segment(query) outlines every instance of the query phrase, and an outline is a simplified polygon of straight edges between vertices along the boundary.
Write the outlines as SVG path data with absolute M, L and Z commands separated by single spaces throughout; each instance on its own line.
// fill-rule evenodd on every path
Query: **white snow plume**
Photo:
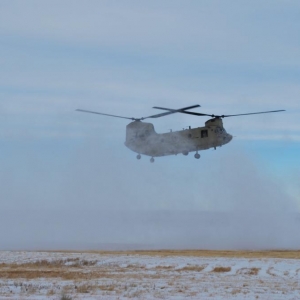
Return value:
M 29 211 L 23 212 L 1 212 L 0 226 L 1 249 L 77 249 L 88 250 L 92 249 L 117 250 L 146 249 L 227 249 L 231 250 L 238 249 L 300 249 L 299 231 L 300 215 L 294 214 L 240 213 L 224 212 L 158 211 L 58 211 Z
M 13 205 L 0 211 L 0 236 L 2 249 L 109 249 L 173 248 L 248 249 L 300 248 L 300 238 L 298 232 L 300 220 L 296 204 L 292 198 L 286 194 L 284 187 L 241 151 L 235 153 L 229 146 L 217 151 L 204 151 L 199 161 L 190 156 L 186 157 L 167 157 L 159 159 L 152 165 L 145 156 L 141 161 L 136 161 L 133 153 L 114 149 L 109 149 L 98 143 L 90 142 L 70 155 L 69 167 L 61 170 L 57 180 L 52 177 L 47 181 L 49 194 L 43 192 L 43 187 L 36 188 L 36 184 L 42 180 L 29 172 L 26 186 L 30 199 L 21 198 L 22 190 L 10 185 L 3 186 L 1 193 L 9 199 L 10 189 L 13 189 L 14 200 Z M 35 210 L 32 203 L 37 203 Z M 32 204 L 26 208 L 26 203 Z

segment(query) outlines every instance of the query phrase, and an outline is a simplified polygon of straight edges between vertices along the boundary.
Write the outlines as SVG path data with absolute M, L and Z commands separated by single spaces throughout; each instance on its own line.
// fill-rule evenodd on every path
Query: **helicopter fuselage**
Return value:
M 127 125 L 126 130 L 126 138 L 125 145 L 131 150 L 137 153 L 153 157 L 157 157 L 171 155 L 176 155 L 180 153 L 186 155 L 191 152 L 209 149 L 219 147 L 228 143 L 232 140 L 232 136 L 224 130 L 222 119 L 218 118 L 214 118 L 205 122 L 205 127 L 191 128 L 185 129 L 183 130 L 159 134 L 155 132 L 153 124 L 140 121 L 134 121 Z

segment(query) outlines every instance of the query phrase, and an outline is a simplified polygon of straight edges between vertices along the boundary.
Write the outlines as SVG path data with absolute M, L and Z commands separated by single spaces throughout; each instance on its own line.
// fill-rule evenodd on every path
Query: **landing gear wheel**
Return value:
M 190 153 L 188 151 L 184 151 L 182 154 L 185 156 L 186 156 Z
M 150 160 L 151 163 L 154 163 L 154 159 L 153 156 Z
M 139 160 L 141 159 L 141 155 L 139 154 L 135 157 Z
M 197 153 L 193 156 L 197 159 L 201 158 L 199 157 L 201 156 Z

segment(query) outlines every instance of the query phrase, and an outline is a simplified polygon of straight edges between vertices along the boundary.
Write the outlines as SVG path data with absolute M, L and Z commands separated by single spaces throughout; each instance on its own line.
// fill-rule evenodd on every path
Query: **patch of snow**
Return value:
M 109 300 L 140 299 L 207 299 L 272 299 L 276 300 L 287 299 L 300 299 L 300 261 L 293 259 L 262 259 L 207 257 L 192 257 L 174 256 L 166 257 L 139 255 L 83 253 L 49 252 L 22 252 L 0 251 L 0 264 L 3 264 L 0 275 L 0 300 L 20 299 L 25 300 L 52 299 L 58 300 L 64 290 L 73 299 L 105 299 Z M 81 270 L 85 274 L 97 272 L 102 276 L 75 280 L 71 278 L 70 280 L 56 277 L 39 278 L 19 277 L 8 279 L 3 275 L 6 267 L 10 264 L 19 265 L 39 263 L 40 262 L 47 262 L 57 268 L 55 263 L 62 262 L 64 270 L 70 272 Z

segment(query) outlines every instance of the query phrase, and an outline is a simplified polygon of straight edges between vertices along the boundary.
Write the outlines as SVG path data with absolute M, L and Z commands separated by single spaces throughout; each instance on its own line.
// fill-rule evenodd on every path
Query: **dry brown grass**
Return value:
M 47 293 L 47 296 L 51 296 L 55 295 L 55 291 L 53 289 L 49 289 Z
M 231 271 L 231 267 L 216 267 L 211 271 L 214 272 L 221 273 L 225 272 L 229 272 Z
M 8 267 L 12 269 L 12 268 L 16 268 L 17 269 L 21 267 L 32 268 L 68 268 L 72 267 L 75 268 L 88 267 L 93 266 L 97 264 L 97 262 L 95 259 L 94 261 L 82 260 L 79 258 L 67 258 L 69 259 L 49 260 L 39 260 L 35 262 L 32 262 L 20 264 L 12 264 L 2 263 L 0 264 L 0 268 L 3 268 Z
M 10 264 L 4 263 L 0 264 L 0 279 L 10 279 L 15 280 L 20 279 L 53 278 L 68 280 L 88 281 L 94 279 L 109 279 L 116 280 L 123 279 L 125 276 L 134 280 L 140 280 L 141 273 L 144 279 L 149 279 L 154 280 L 160 278 L 166 272 L 177 272 L 172 275 L 178 274 L 180 277 L 182 272 L 202 272 L 208 265 L 188 265 L 180 269 L 176 269 L 175 266 L 164 265 L 154 267 L 155 273 L 146 273 L 146 266 L 137 264 L 131 264 L 126 267 L 121 267 L 117 265 L 98 265 L 96 260 L 86 260 L 78 258 L 65 258 L 67 259 L 49 260 L 41 260 L 34 262 L 19 264 L 14 263 Z M 141 251 L 119 252 L 98 252 L 92 251 L 88 253 L 93 253 L 115 255 L 144 255 L 165 257 L 170 256 L 220 257 L 242 257 L 251 259 L 258 258 L 274 257 L 291 258 L 300 258 L 300 251 L 220 251 L 198 250 L 186 250 L 180 251 L 164 250 L 158 251 Z M 260 268 L 243 268 L 237 271 L 237 274 L 252 275 L 258 275 Z M 219 273 L 232 271 L 230 267 L 221 267 L 213 268 L 212 272 Z M 275 276 L 270 268 L 267 272 Z
M 42 268 L 29 266 L 24 265 L 20 266 L 17 268 L 13 265 L 11 269 L 7 264 L 5 268 L 0 268 L 0 279 L 26 279 L 28 280 L 40 278 L 56 278 L 66 280 L 73 280 L 84 281 L 96 279 L 116 279 L 114 280 L 123 279 L 125 275 L 127 278 L 131 278 L 135 280 L 140 280 L 142 275 L 144 279 L 156 279 L 162 277 L 161 273 L 149 274 L 142 274 L 140 268 L 134 269 L 130 269 L 130 272 L 125 273 L 123 268 L 117 268 L 111 269 L 110 267 L 94 269 L 87 272 L 86 268 L 78 268 L 75 270 L 71 267 L 54 268 L 50 267 L 48 268 L 44 267 Z M 119 272 L 122 270 L 123 272 Z
M 89 292 L 91 289 L 91 287 L 85 284 L 81 285 L 77 287 L 77 292 L 80 293 L 89 293 Z
M 238 270 L 237 273 L 237 274 L 250 275 L 258 275 L 258 274 L 260 270 L 260 268 L 242 268 Z
M 170 270 L 174 269 L 174 266 L 157 266 L 156 265 L 155 270 L 167 271 L 171 271 Z
M 67 295 L 63 294 L 60 299 L 61 300 L 72 300 L 72 297 Z
M 108 269 L 105 273 L 101 270 L 93 271 L 86 273 L 83 269 L 75 271 L 71 268 L 57 268 L 55 269 L 51 268 L 49 269 L 45 268 L 41 269 L 37 267 L 35 268 L 24 266 L 21 267 L 17 268 L 12 267 L 12 268 L 7 267 L 4 269 L 0 267 L 0 278 L 5 279 L 11 279 L 24 278 L 28 279 L 45 278 L 58 278 L 66 280 L 77 280 L 75 279 L 84 280 L 97 279 L 102 277 L 107 278 L 114 276 Z
M 58 251 L 47 251 L 50 252 L 75 253 L 89 253 L 105 255 L 137 255 L 158 256 L 162 257 L 175 256 L 184 256 L 207 257 L 217 257 L 240 258 L 271 258 L 294 259 L 300 259 L 300 250 L 264 250 L 260 251 L 242 250 L 231 251 L 227 250 L 147 250 L 125 251 L 97 251 L 93 250 L 89 251 Z
M 126 254 L 131 255 L 137 254 L 141 255 L 158 256 L 184 256 L 207 257 L 218 257 L 239 258 L 273 258 L 296 259 L 300 259 L 300 250 L 296 251 L 282 250 L 277 250 L 255 251 L 227 251 L 205 250 L 160 250 L 156 251 L 138 251 L 126 252 Z
M 233 289 L 231 293 L 232 295 L 236 295 L 242 292 L 240 289 Z
M 113 291 L 115 290 L 117 286 L 113 284 L 109 284 L 111 285 L 102 285 L 98 286 L 98 288 L 104 291 Z

